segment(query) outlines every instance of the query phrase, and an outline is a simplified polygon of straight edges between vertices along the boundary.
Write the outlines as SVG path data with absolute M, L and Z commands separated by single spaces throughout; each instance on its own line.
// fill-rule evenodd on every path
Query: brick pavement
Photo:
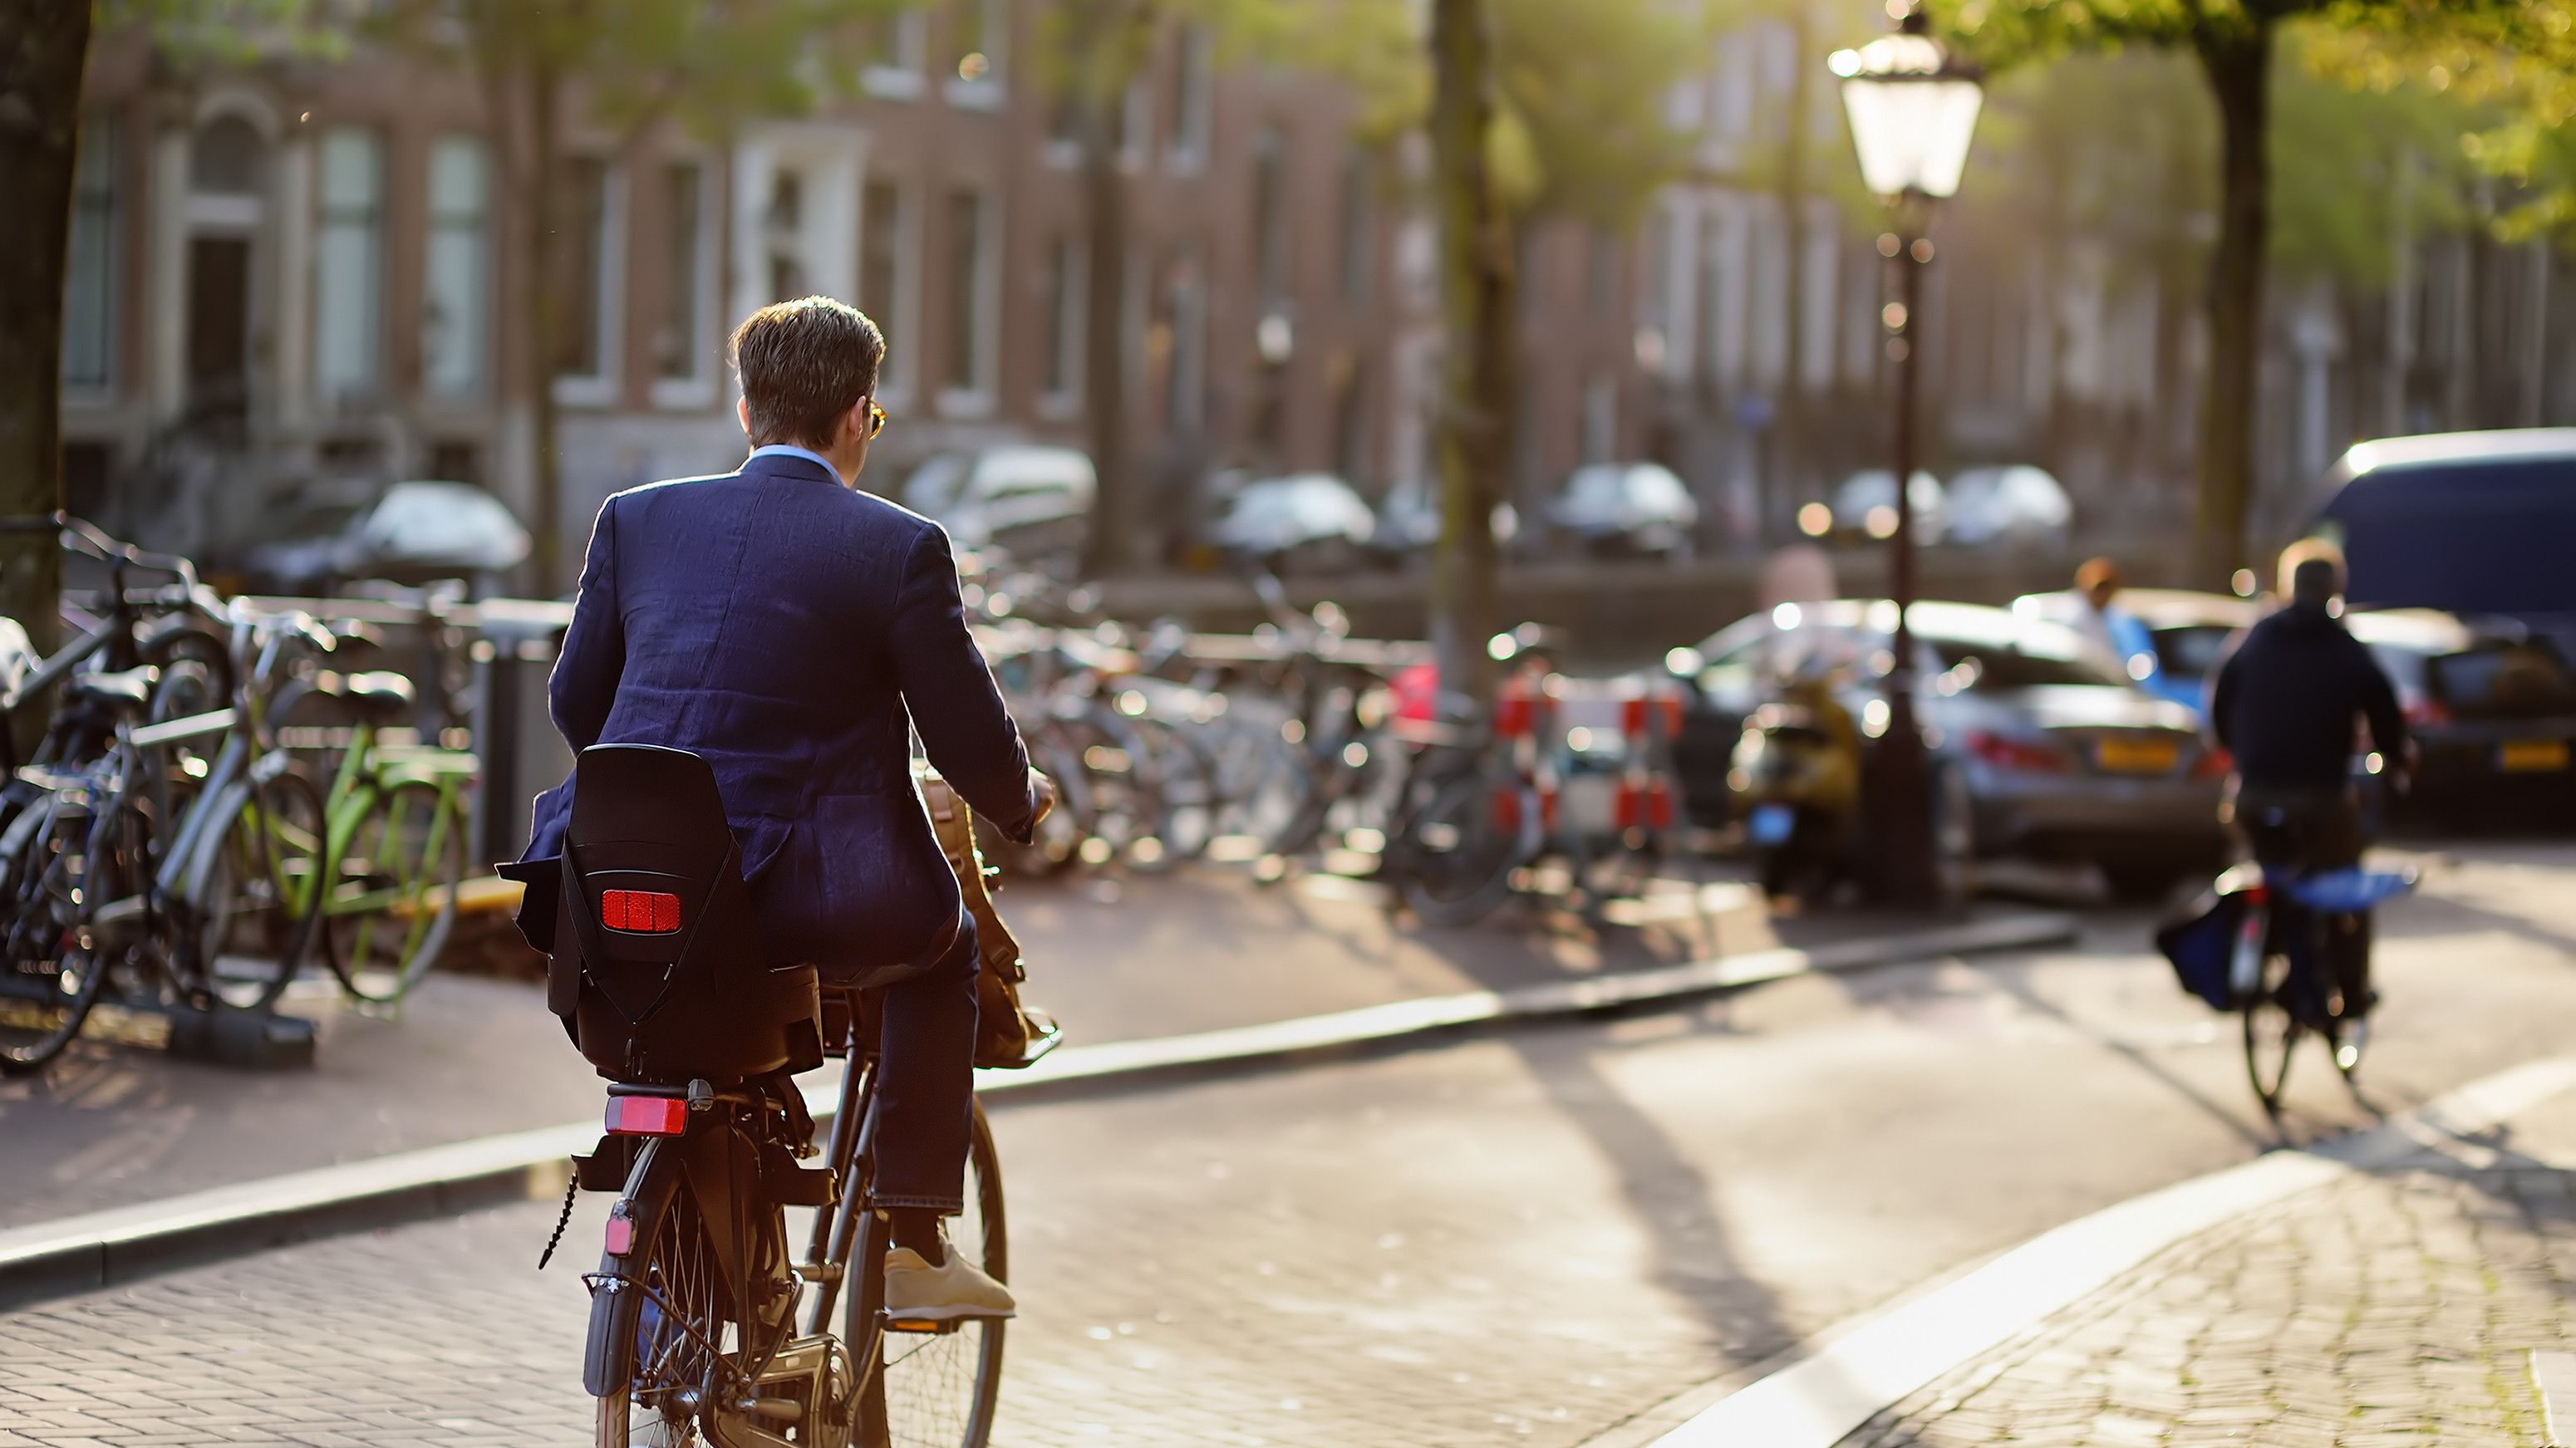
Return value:
M 1960 1448 L 1991 1443 L 2060 1448 L 2242 1444 L 2278 1448 L 2394 1448 L 2398 1445 L 2539 1445 L 2546 1441 L 2526 1354 L 2567 1348 L 2576 1336 L 2576 1172 L 2472 1149 L 2477 1167 L 2429 1152 L 2396 1169 L 2347 1177 L 2174 1248 L 2071 1310 L 1923 1388 L 1844 1440 L 1844 1448 Z
M 1059 1102 L 1004 1109 L 997 1123 L 1012 1185 L 1015 1274 L 1026 1308 L 1011 1330 L 1000 1448 L 1104 1444 L 1444 1448 L 1501 1441 L 1564 1445 L 1733 1361 L 1721 1343 L 1740 1334 L 1759 1352 L 1786 1341 L 1787 1326 L 1760 1326 L 1759 1289 L 1738 1279 L 1679 1292 L 1659 1266 L 1655 1235 L 1621 1209 L 1621 1182 L 1579 1130 L 1548 1118 L 1547 1099 L 1504 1046 L 1485 1045 L 1107 1103 Z M 577 1361 L 586 1302 L 573 1266 L 531 1271 L 554 1208 L 531 1203 L 461 1219 L 319 1242 L 0 1317 L 0 1448 L 212 1443 L 545 1448 L 588 1441 Z M 605 1199 L 590 1196 L 567 1238 L 586 1260 Z
M 171 1059 L 156 1052 L 85 1039 L 41 1076 L 0 1082 L 0 1135 L 11 1169 L 0 1172 L 0 1225 L 18 1225 L 300 1169 L 578 1119 L 598 1110 L 598 1080 L 566 1043 L 531 981 L 434 974 L 393 1021 L 344 1011 L 326 980 L 301 981 L 295 1008 L 323 1016 L 318 1064 L 312 1071 L 250 1072 Z M 1033 961 L 1032 1001 L 1053 1011 L 1076 1041 L 1093 1043 L 1243 1025 L 1425 996 L 1648 965 L 1710 951 L 1733 953 L 1779 944 L 1759 907 L 1667 911 L 1644 927 L 1595 932 L 1515 911 L 1474 929 L 1434 930 L 1391 917 L 1371 887 L 1324 876 L 1265 890 L 1240 877 L 1212 870 L 1127 882 L 1012 882 L 1003 902 Z M 1887 927 L 1886 922 L 1858 916 L 1783 923 L 1794 944 Z

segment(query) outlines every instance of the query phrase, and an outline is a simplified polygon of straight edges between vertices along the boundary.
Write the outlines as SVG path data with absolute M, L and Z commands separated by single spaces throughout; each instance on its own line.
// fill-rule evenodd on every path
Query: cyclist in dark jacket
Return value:
M 2287 603 L 2251 628 L 2217 673 L 2207 715 L 2214 733 L 2233 757 L 2237 783 L 2229 807 L 2259 861 L 2273 868 L 2327 870 L 2358 865 L 2366 842 L 2351 782 L 2357 727 L 2365 721 L 2373 750 L 2390 776 L 2404 771 L 2407 757 L 2403 718 L 2393 687 L 2368 650 L 2343 627 L 2337 602 L 2344 583 L 2340 553 L 2322 540 L 2306 540 L 2284 552 L 2280 576 Z M 2375 999 L 2368 986 L 2368 917 L 2339 917 L 2328 944 L 2346 1016 L 2361 1017 Z

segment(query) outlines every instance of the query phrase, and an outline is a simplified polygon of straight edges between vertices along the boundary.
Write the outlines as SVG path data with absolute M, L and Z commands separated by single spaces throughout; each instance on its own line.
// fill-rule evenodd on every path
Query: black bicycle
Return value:
M 757 953 L 737 856 L 711 772 L 697 755 L 621 744 L 583 751 L 560 873 L 515 866 L 530 890 L 555 892 L 548 997 L 589 1059 L 611 1078 L 606 1135 L 593 1155 L 576 1159 L 574 1188 L 615 1192 L 593 1290 L 583 1383 L 597 1401 L 596 1442 L 604 1448 L 707 1442 L 717 1448 L 981 1448 L 991 1436 L 1005 1341 L 1000 1320 L 912 1323 L 888 1317 L 883 1288 L 890 1229 L 872 1199 L 879 1074 L 871 983 L 823 993 L 811 966 L 770 969 Z M 964 1214 L 951 1223 L 951 1247 L 998 1280 L 1007 1277 L 1008 1249 L 998 1157 L 980 1106 L 974 1113 Z M 847 1061 L 825 1146 L 792 1075 L 819 1066 L 827 1054 Z M 791 1259 L 787 1208 L 814 1211 L 803 1261 Z

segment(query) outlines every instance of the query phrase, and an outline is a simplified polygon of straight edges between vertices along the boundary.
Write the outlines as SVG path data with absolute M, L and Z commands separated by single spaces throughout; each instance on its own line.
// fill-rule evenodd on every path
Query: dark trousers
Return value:
M 2240 789 L 2234 804 L 2235 818 L 2257 861 L 2269 871 L 2294 872 L 2330 871 L 2359 865 L 2367 842 L 2358 804 L 2349 793 L 2271 791 L 2251 787 Z M 2328 966 L 2338 996 L 2338 1015 L 2359 1016 L 2373 999 L 2370 986 L 2371 917 L 2364 913 L 2323 915 L 2317 919 L 2321 960 Z
M 964 1171 L 971 1135 L 973 1066 L 977 1027 L 977 944 L 972 919 L 962 915 L 957 939 L 929 970 L 878 990 L 876 1005 L 882 1023 L 875 1142 L 875 1202 L 881 1207 L 928 1208 L 951 1214 L 962 1211 Z

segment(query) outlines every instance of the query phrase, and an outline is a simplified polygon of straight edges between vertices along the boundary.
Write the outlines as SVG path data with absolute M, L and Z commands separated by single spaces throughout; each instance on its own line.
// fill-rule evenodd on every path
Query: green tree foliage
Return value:
M 2218 118 L 2217 236 L 2205 301 L 2211 345 L 2201 420 L 2199 487 L 2194 513 L 2195 569 L 2214 584 L 2251 560 L 2247 527 L 2254 473 L 2254 404 L 2265 276 L 2279 216 L 2273 190 L 2274 115 L 2282 97 L 2277 80 L 2285 27 L 2296 21 L 2323 28 L 2374 27 L 2407 19 L 2423 36 L 2446 35 L 2533 0 L 1929 0 L 1938 28 L 1991 65 L 2005 67 L 2077 53 L 2146 49 L 2189 55 L 2201 71 Z M 2324 224 L 2311 235 L 2293 237 L 2302 245 L 2346 233 Z
M 2461 170 L 2501 185 L 2491 221 L 2496 234 L 2511 242 L 2552 234 L 2562 246 L 2576 246 L 2576 141 L 2566 124 L 2576 117 L 2576 5 L 2562 0 L 2488 0 L 2459 4 L 2412 0 L 2381 0 L 2367 6 L 2341 4 L 2330 14 L 2342 23 L 2313 42 L 2310 57 L 2314 70 L 2350 90 L 2400 99 L 2453 123 L 2448 133 L 2423 136 L 2417 152 L 2446 175 Z
M 1492 0 L 1501 124 L 1525 134 L 1528 159 L 1536 174 L 1516 179 L 1514 201 L 1532 213 L 1581 219 L 1625 231 L 1649 196 L 1688 170 L 1694 138 L 1670 125 L 1665 104 L 1671 87 L 1708 63 L 1708 12 L 1646 0 L 1596 0 L 1576 6 L 1556 0 Z
M 553 379 L 564 324 L 562 299 L 555 285 L 562 199 L 560 139 L 567 124 L 580 119 L 617 130 L 630 146 L 665 119 L 713 136 L 751 119 L 802 114 L 856 82 L 872 26 L 909 0 L 390 0 L 376 9 L 370 33 L 475 74 L 509 206 L 501 235 L 513 254 L 514 311 L 528 323 L 528 355 L 503 374 L 533 424 L 532 568 L 536 591 L 549 594 L 563 586 L 564 519 Z

